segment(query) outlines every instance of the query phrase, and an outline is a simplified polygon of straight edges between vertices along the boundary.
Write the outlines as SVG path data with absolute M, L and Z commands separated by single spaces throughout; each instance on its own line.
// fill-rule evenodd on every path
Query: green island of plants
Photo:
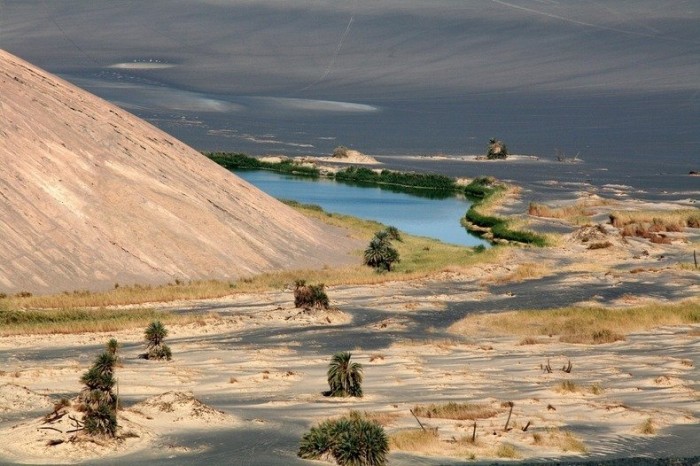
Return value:
M 465 194 L 473 199 L 473 203 L 467 212 L 465 218 L 467 222 L 466 227 L 475 233 L 483 236 L 487 232 L 483 229 L 489 229 L 494 239 L 500 239 L 509 241 L 535 245 L 541 247 L 546 245 L 546 241 L 544 237 L 531 232 L 508 229 L 508 220 L 503 218 L 485 215 L 479 212 L 477 209 L 495 195 L 504 190 L 504 186 L 497 184 L 493 178 L 487 177 L 475 178 L 470 184 L 465 187 Z M 479 228 L 473 228 L 474 225 Z

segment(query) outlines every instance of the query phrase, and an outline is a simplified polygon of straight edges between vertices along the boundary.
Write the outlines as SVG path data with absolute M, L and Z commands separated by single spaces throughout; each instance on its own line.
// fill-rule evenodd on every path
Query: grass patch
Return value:
M 171 324 L 186 324 L 205 320 L 202 316 L 174 314 L 170 312 L 139 308 L 140 309 L 67 309 L 45 310 L 0 310 L 0 335 L 35 334 L 71 334 L 89 332 L 105 332 L 144 327 L 154 320 L 158 320 Z
M 645 331 L 667 325 L 684 325 L 700 323 L 700 297 L 673 304 L 650 304 L 633 308 L 615 309 L 592 307 L 582 308 L 574 307 L 546 310 L 530 310 L 468 316 L 455 324 L 449 329 L 455 333 L 472 333 L 476 332 L 488 335 L 516 335 L 526 337 L 537 335 L 559 336 L 561 341 L 576 343 L 594 344 L 607 343 L 617 340 L 632 332 Z
M 487 404 L 483 404 L 461 403 L 450 402 L 442 404 L 431 404 L 427 406 L 419 405 L 414 407 L 413 411 L 416 416 L 431 418 L 437 418 L 459 420 L 472 420 L 492 418 L 500 412 Z
M 671 239 L 663 233 L 670 232 L 680 232 L 685 228 L 700 228 L 700 212 L 696 209 L 680 209 L 669 211 L 625 211 L 621 212 L 617 211 L 610 214 L 610 221 L 612 225 L 620 230 L 622 236 L 626 236 L 639 237 L 647 239 L 653 243 L 664 244 L 671 243 Z
M 514 446 L 507 444 L 500 444 L 496 449 L 495 453 L 498 458 L 502 458 L 517 459 L 522 457 L 518 450 Z
M 592 212 L 587 204 L 583 202 L 568 206 L 558 207 L 555 208 L 533 202 L 529 204 L 528 210 L 528 214 L 532 216 L 547 218 L 553 218 L 567 220 L 575 223 L 579 223 L 581 219 L 586 219 L 592 215 Z
M 594 383 L 589 388 L 591 393 L 595 395 L 600 395 L 604 393 L 604 388 L 598 383 Z
M 548 430 L 549 443 L 565 452 L 570 452 L 587 453 L 588 450 L 584 443 L 572 433 L 568 431 L 553 428 Z
M 429 452 L 437 452 L 442 450 L 440 439 L 436 429 L 430 429 L 426 430 L 418 429 L 408 429 L 395 432 L 389 436 L 390 449 L 397 450 L 428 453 Z

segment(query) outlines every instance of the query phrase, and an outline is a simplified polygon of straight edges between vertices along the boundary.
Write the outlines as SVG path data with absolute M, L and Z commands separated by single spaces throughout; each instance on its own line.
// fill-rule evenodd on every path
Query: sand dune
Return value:
M 104 288 L 119 283 L 165 282 L 174 279 L 232 278 L 285 267 L 319 266 L 343 259 L 337 244 L 352 246 L 339 232 L 312 222 L 213 163 L 194 150 L 138 118 L 7 53 L 0 50 L 0 78 L 2 85 L 0 104 L 0 235 L 3 239 L 0 248 L 0 291 L 13 292 L 24 290 L 35 292 Z

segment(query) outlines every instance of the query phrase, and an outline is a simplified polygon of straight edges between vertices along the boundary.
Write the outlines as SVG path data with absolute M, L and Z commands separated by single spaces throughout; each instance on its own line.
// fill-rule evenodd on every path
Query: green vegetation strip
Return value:
M 469 223 L 478 227 L 490 229 L 494 239 L 500 239 L 527 244 L 531 244 L 542 247 L 546 245 L 546 241 L 544 237 L 531 232 L 512 230 L 508 228 L 508 220 L 499 217 L 483 215 L 477 209 L 490 198 L 499 192 L 505 189 L 502 185 L 497 185 L 492 178 L 477 178 L 465 187 L 465 194 L 473 199 L 472 205 L 464 217 Z M 483 236 L 486 232 L 480 231 L 472 228 L 467 224 L 467 228 L 474 232 Z
M 40 334 L 49 333 L 53 334 L 64 333 L 76 333 L 98 331 L 111 331 L 144 326 L 154 319 L 169 321 L 181 320 L 179 316 L 166 312 L 149 309 L 71 309 L 31 310 L 11 309 L 5 305 L 0 308 L 0 335 L 27 334 L 25 333 Z
M 450 196 L 456 194 L 460 189 L 453 178 L 447 176 L 427 173 L 412 173 L 387 170 L 376 171 L 365 167 L 347 167 L 335 173 L 331 172 L 321 172 L 318 168 L 297 163 L 291 160 L 283 160 L 279 162 L 266 162 L 244 154 L 215 152 L 204 154 L 209 158 L 220 165 L 230 170 L 266 170 L 289 174 L 313 177 L 323 177 L 346 183 L 395 187 L 413 194 L 413 190 L 430 190 Z
M 204 154 L 218 164 L 230 170 L 240 169 L 255 170 L 265 170 L 283 173 L 318 178 L 321 172 L 315 167 L 298 164 L 290 160 L 285 160 L 278 162 L 265 162 L 253 157 L 248 156 L 240 153 L 231 153 L 216 152 Z

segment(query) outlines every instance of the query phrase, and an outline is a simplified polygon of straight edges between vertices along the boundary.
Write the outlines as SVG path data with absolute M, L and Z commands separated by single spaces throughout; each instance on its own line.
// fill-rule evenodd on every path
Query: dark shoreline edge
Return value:
M 471 232 L 493 243 L 510 242 L 529 244 L 542 247 L 547 243 L 543 236 L 527 231 L 512 230 L 508 228 L 508 220 L 504 218 L 484 215 L 478 212 L 477 208 L 493 196 L 506 189 L 504 185 L 496 183 L 495 179 L 488 177 L 475 178 L 467 187 L 458 186 L 456 178 L 441 175 L 385 170 L 378 173 L 368 168 L 351 166 L 343 169 L 335 173 L 321 170 L 314 166 L 304 166 L 290 159 L 277 162 L 268 162 L 240 153 L 212 152 L 203 154 L 216 163 L 229 170 L 264 170 L 297 176 L 316 178 L 322 177 L 343 183 L 367 187 L 371 186 L 423 197 L 444 198 L 462 194 L 472 201 L 472 205 L 463 218 L 463 226 Z

